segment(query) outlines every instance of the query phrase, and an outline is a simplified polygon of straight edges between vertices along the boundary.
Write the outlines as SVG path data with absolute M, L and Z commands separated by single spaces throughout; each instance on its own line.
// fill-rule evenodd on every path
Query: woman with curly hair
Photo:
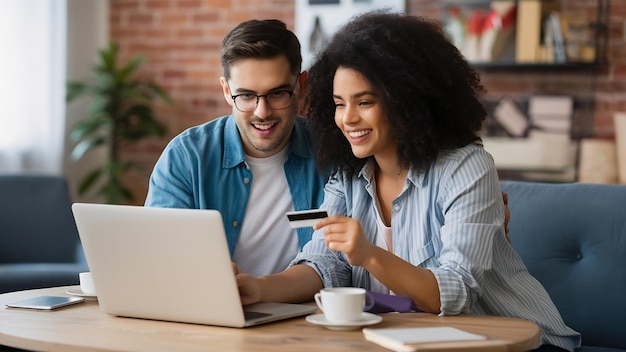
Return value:
M 574 350 L 580 343 L 580 335 L 565 325 L 544 288 L 531 275 L 505 237 L 503 202 L 493 158 L 482 147 L 479 133 L 486 114 L 477 96 L 483 91 L 478 76 L 458 51 L 446 38 L 438 25 L 426 19 L 382 11 L 358 16 L 338 31 L 310 69 L 307 84 L 307 117 L 319 136 L 318 164 L 322 167 L 332 166 L 333 174 L 326 186 L 323 207 L 332 215 L 315 224 L 313 238 L 284 272 L 259 278 L 239 273 L 238 280 L 244 304 L 259 301 L 307 301 L 323 287 L 356 286 L 375 292 L 408 296 L 419 310 L 442 315 L 470 314 L 520 317 L 535 322 L 541 328 L 542 350 Z

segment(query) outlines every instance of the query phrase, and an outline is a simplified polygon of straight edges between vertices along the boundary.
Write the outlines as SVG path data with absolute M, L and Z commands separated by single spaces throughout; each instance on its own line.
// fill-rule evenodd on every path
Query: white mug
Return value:
M 90 272 L 81 272 L 79 274 L 80 288 L 83 294 L 87 295 L 91 295 L 95 296 L 96 295 L 96 291 L 92 275 Z
M 365 304 L 365 289 L 353 287 L 339 287 L 337 288 L 325 288 L 314 295 L 315 302 L 324 315 L 327 320 L 332 323 L 348 323 L 360 320 L 362 315 Z

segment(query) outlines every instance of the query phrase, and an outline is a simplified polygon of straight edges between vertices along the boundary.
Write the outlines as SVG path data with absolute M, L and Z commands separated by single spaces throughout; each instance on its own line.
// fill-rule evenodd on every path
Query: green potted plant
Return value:
M 105 164 L 89 172 L 79 183 L 78 192 L 81 195 L 98 186 L 97 195 L 103 196 L 107 203 L 116 204 L 133 200 L 133 194 L 120 182 L 123 173 L 137 166 L 131 161 L 123 161 L 120 154 L 122 147 L 148 137 L 163 137 L 166 131 L 164 125 L 155 118 L 153 103 L 158 99 L 171 104 L 171 99 L 163 88 L 151 81 L 139 78 L 133 75 L 144 60 L 143 56 L 136 56 L 124 65 L 118 64 L 118 46 L 111 42 L 108 47 L 100 51 L 98 61 L 92 69 L 92 77 L 83 81 L 72 81 L 67 83 L 66 101 L 70 102 L 81 96 L 91 97 L 87 116 L 72 127 L 70 139 L 76 143 L 70 156 L 74 161 L 82 158 L 86 152 L 95 148 L 106 146 L 109 148 L 109 158 Z

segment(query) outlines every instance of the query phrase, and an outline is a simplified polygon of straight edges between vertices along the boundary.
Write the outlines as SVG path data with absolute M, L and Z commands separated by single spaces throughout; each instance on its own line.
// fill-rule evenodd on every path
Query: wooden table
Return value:
M 0 345 L 40 351 L 218 351 L 299 351 L 390 351 L 380 346 L 365 340 L 361 331 L 331 331 L 319 326 L 308 323 L 301 317 L 244 329 L 230 328 L 116 317 L 100 313 L 97 301 L 91 301 L 53 311 L 42 311 L 5 308 L 6 303 L 41 295 L 54 295 L 67 296 L 66 290 L 75 286 L 50 288 L 0 294 Z M 536 325 L 525 320 L 500 317 L 458 316 L 441 317 L 424 313 L 388 313 L 383 315 L 383 322 L 370 327 L 382 328 L 391 327 L 414 327 L 449 326 L 490 337 L 485 344 L 469 348 L 466 344 L 461 348 L 457 345 L 432 344 L 424 347 L 423 351 L 477 350 L 494 351 L 525 351 L 539 346 L 539 330 Z

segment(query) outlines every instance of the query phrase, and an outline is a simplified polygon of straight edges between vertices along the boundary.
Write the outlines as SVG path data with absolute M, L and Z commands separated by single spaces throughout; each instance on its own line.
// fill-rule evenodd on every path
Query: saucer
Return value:
M 75 289 L 70 289 L 66 290 L 66 293 L 71 295 L 85 298 L 87 300 L 97 300 L 97 296 L 95 295 L 90 295 L 83 293 L 81 289 L 79 288 Z
M 363 312 L 360 319 L 356 321 L 352 322 L 342 323 L 336 323 L 330 322 L 325 318 L 324 314 L 317 314 L 306 316 L 305 320 L 310 323 L 322 326 L 330 330 L 338 330 L 340 331 L 355 330 L 363 326 L 371 325 L 376 324 L 382 321 L 384 319 L 382 317 L 371 313 Z

